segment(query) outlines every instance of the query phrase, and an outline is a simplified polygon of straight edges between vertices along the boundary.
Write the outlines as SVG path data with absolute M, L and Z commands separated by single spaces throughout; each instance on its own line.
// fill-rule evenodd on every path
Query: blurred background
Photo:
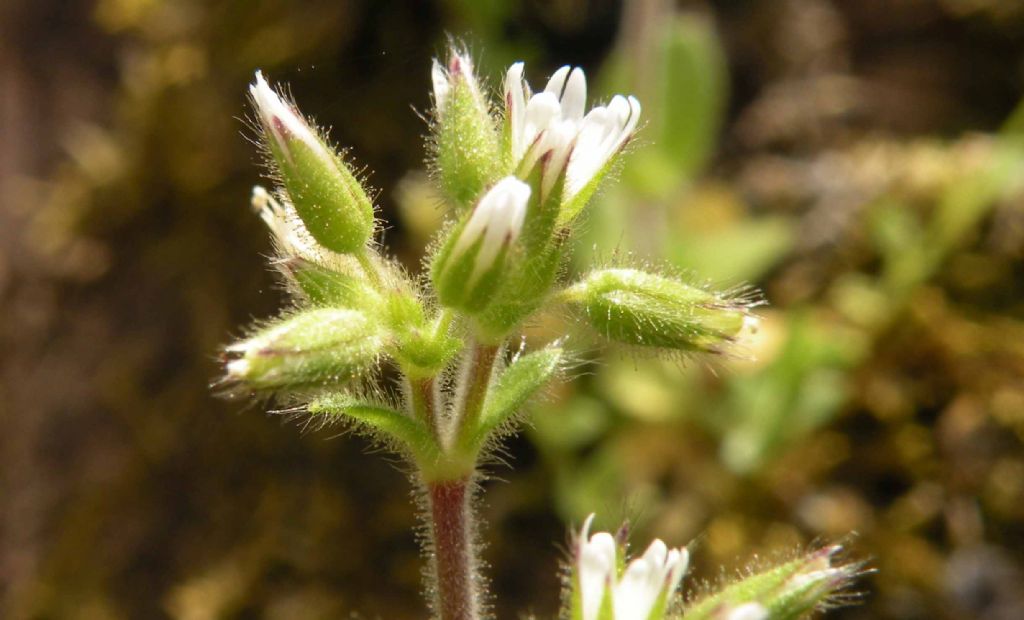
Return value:
M 660 361 L 613 351 L 602 360 L 584 333 L 572 336 L 584 349 L 577 380 L 554 389 L 534 408 L 533 427 L 508 445 L 507 466 L 495 463 L 480 510 L 498 617 L 554 617 L 568 525 L 596 510 L 605 528 L 630 518 L 638 545 L 656 535 L 675 545 L 697 539 L 691 589 L 743 568 L 754 554 L 770 559 L 818 541 L 841 540 L 878 572 L 860 581 L 861 604 L 833 613 L 834 618 L 1020 618 L 1024 616 L 1024 150 L 1024 3 L 1016 0 L 758 0 L 597 2 L 250 0 L 5 0 L 0 7 L 0 612 L 3 618 L 424 618 L 410 485 L 399 461 L 370 453 L 360 438 L 304 429 L 264 412 L 267 404 L 221 401 L 211 394 L 219 347 L 284 300 L 266 261 L 269 237 L 247 205 L 251 185 L 261 181 L 243 94 L 257 67 L 288 84 L 299 101 L 367 171 L 389 225 L 383 241 L 412 269 L 442 214 L 423 174 L 430 57 L 443 53 L 448 33 L 468 43 L 493 86 L 508 63 L 523 58 L 535 86 L 563 62 L 583 65 L 598 97 L 629 91 L 640 96 L 647 124 L 616 185 L 593 203 L 574 263 L 648 264 L 726 285 L 755 283 L 770 301 L 747 359 Z M 563 328 L 556 317 L 531 327 L 530 338 L 542 343 Z

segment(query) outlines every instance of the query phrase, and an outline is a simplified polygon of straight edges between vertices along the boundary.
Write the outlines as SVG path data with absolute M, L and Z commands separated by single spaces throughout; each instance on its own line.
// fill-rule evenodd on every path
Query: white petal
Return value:
M 523 157 L 544 130 L 546 130 L 551 122 L 559 117 L 560 107 L 555 96 L 545 92 L 532 96 L 526 106 L 523 128 L 520 134 L 520 140 L 513 152 L 514 159 L 518 160 Z
M 431 73 L 434 95 L 434 100 L 436 109 L 439 113 L 443 110 L 450 92 L 450 84 L 447 72 L 435 58 L 432 64 Z
M 595 107 L 584 117 L 575 149 L 567 170 L 567 200 L 584 188 L 591 180 L 623 146 L 635 130 L 640 114 L 640 103 L 633 97 L 627 98 L 617 94 L 606 107 Z
M 672 596 L 688 569 L 689 561 L 689 551 L 685 548 L 670 551 L 666 564 L 669 571 L 665 586 L 664 586 L 668 596 Z
M 723 620 L 767 620 L 769 617 L 769 612 L 764 606 L 758 603 L 752 602 L 738 606 L 728 611 Z
M 327 155 L 325 148 L 303 119 L 272 89 L 259 70 L 255 76 L 255 83 L 250 85 L 249 90 L 258 114 L 263 125 L 268 130 L 279 147 L 288 156 L 287 140 L 289 136 L 306 142 L 310 147 Z
M 523 134 L 526 111 L 527 87 L 523 79 L 524 64 L 519 62 L 513 64 L 507 71 L 504 85 L 506 110 L 506 116 L 509 127 L 513 157 L 519 159 L 527 146 L 521 143 L 525 140 Z
M 545 133 L 543 142 L 539 150 L 541 154 L 550 153 L 543 172 L 541 188 L 541 199 L 545 200 L 566 167 L 574 146 L 577 135 L 577 130 L 574 123 L 562 120 L 555 123 Z
M 616 548 L 614 540 L 611 535 L 605 532 L 600 532 L 593 535 L 589 540 L 582 541 L 579 549 L 577 573 L 578 573 L 583 615 L 583 620 L 596 620 L 607 588 L 611 587 L 616 569 Z
M 558 69 L 550 78 L 544 91 L 555 96 L 557 100 L 561 98 L 565 85 L 566 79 L 570 71 L 571 67 L 567 65 Z
M 574 68 L 567 80 L 564 92 L 561 96 L 561 107 L 563 117 L 577 121 L 581 121 L 584 115 L 586 100 L 586 92 L 587 88 L 585 75 L 581 68 Z
M 483 241 L 474 260 L 474 267 L 466 286 L 471 284 L 491 267 L 495 258 L 506 245 L 517 237 L 521 231 L 531 191 L 530 186 L 514 177 L 506 177 L 498 182 L 480 200 L 452 250 L 452 259 L 457 258 L 483 237 Z
M 651 610 L 656 602 L 661 591 L 662 580 L 659 567 L 645 558 L 640 558 L 629 563 L 614 591 L 614 607 L 616 620 L 647 620 Z

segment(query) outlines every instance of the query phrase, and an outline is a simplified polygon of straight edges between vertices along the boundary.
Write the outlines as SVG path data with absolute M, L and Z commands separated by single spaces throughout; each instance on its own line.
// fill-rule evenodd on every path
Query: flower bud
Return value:
M 521 232 L 531 192 L 529 186 L 513 177 L 505 177 L 487 192 L 460 226 L 456 228 L 435 260 L 432 270 L 432 279 L 442 304 L 469 312 L 475 312 L 485 308 L 493 292 L 503 279 L 509 252 Z
M 744 331 L 756 325 L 756 319 L 748 311 L 757 301 L 709 290 L 657 275 L 631 269 L 610 269 L 593 272 L 581 282 L 565 290 L 562 295 L 569 304 L 581 310 L 586 321 L 605 338 L 631 345 L 686 351 L 720 353 L 739 338 Z
M 384 331 L 365 313 L 356 310 L 332 308 L 319 308 L 295 314 L 257 332 L 247 339 L 226 348 L 226 380 L 254 390 L 297 389 L 311 386 L 345 382 L 367 371 L 376 361 L 385 343 Z
M 595 515 L 589 515 L 575 544 L 572 583 L 572 617 L 584 620 L 663 620 L 681 580 L 688 568 L 689 556 L 686 548 L 670 549 L 660 540 L 654 540 L 642 555 L 625 564 L 622 548 L 610 533 L 600 532 L 590 535 L 588 531 Z
M 694 602 L 684 611 L 687 620 L 740 620 L 767 618 L 783 620 L 797 620 L 834 602 L 837 593 L 849 585 L 860 572 L 859 564 L 832 565 L 832 559 L 842 547 L 835 545 L 818 550 L 774 567 L 751 575 Z
M 275 169 L 294 208 L 312 237 L 327 249 L 337 252 L 350 253 L 359 251 L 372 236 L 374 211 L 370 200 L 359 182 L 341 159 L 290 105 L 270 87 L 261 73 L 257 72 L 255 83 L 250 86 L 250 92 L 264 136 L 265 142 L 275 164 Z
M 482 190 L 500 176 L 504 163 L 500 146 L 500 136 L 494 119 L 490 113 L 489 105 L 481 90 L 473 71 L 472 59 L 464 53 L 453 50 L 446 68 L 435 60 L 432 69 L 435 109 L 435 165 L 442 187 L 458 205 L 469 205 L 479 196 Z

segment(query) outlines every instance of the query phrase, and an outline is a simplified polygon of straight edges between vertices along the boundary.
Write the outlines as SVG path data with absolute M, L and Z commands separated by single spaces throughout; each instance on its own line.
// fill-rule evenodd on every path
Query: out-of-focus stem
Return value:
M 431 530 L 433 545 L 433 569 L 437 595 L 435 603 L 436 611 L 440 620 L 476 620 L 479 616 L 479 598 L 477 590 L 476 561 L 473 546 L 473 529 L 470 506 L 471 484 L 468 477 L 460 479 L 427 484 L 430 508 Z

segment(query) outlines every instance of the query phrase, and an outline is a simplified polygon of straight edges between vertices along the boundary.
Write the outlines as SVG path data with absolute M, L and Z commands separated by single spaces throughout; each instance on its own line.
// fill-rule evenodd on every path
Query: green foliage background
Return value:
M 620 178 L 594 205 L 577 263 L 640 264 L 763 288 L 770 303 L 751 352 L 758 360 L 654 360 L 616 351 L 603 363 L 581 358 L 576 381 L 556 388 L 535 410 L 533 428 L 507 447 L 512 469 L 495 462 L 482 512 L 499 617 L 554 614 L 565 527 L 595 509 L 608 528 L 629 516 L 640 541 L 655 534 L 676 545 L 697 538 L 697 579 L 744 566 L 750 555 L 843 537 L 879 571 L 862 582 L 863 604 L 834 614 L 846 618 L 1018 618 L 1024 609 L 1024 108 L 1015 112 L 1024 79 L 1024 3 L 993 0 L 758 0 L 706 2 L 406 2 L 127 0 L 7 1 L 0 9 L 0 423 L 0 616 L 12 618 L 421 618 L 420 568 L 403 465 L 366 452 L 363 441 L 285 424 L 259 403 L 224 402 L 207 387 L 219 372 L 216 351 L 252 317 L 272 315 L 283 299 L 261 256 L 271 252 L 267 235 L 246 204 L 259 177 L 243 93 L 256 67 L 291 86 L 300 103 L 367 169 L 389 227 L 384 242 L 413 269 L 440 214 L 421 177 L 431 55 L 443 52 L 446 32 L 465 38 L 494 82 L 507 63 L 522 58 L 535 85 L 561 62 L 584 65 L 600 92 L 635 92 L 648 122 Z M 565 327 L 556 320 L 531 328 L 540 343 Z M 591 245 L 620 249 L 594 257 Z

